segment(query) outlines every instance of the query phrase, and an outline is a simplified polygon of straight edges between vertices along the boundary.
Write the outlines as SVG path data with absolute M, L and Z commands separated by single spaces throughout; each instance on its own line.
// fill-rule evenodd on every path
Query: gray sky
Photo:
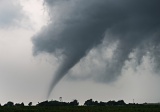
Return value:
M 1 91 L 0 94 L 0 101 L 2 104 L 8 101 L 21 102 L 25 102 L 26 104 L 31 101 L 35 103 L 46 100 L 47 94 L 50 94 L 49 99 L 59 100 L 57 99 L 62 96 L 64 101 L 70 101 L 77 98 L 81 104 L 86 100 L 90 98 L 100 101 L 119 100 L 123 99 L 128 103 L 135 99 L 135 102 L 141 103 L 144 102 L 160 102 L 160 93 L 159 86 L 160 82 L 159 71 L 159 53 L 160 17 L 158 13 L 159 9 L 158 5 L 160 1 L 156 0 L 148 1 L 150 0 L 127 0 L 103 0 L 99 1 L 95 0 L 46 0 L 44 3 L 43 0 L 0 0 L 0 77 L 1 75 L 0 84 Z

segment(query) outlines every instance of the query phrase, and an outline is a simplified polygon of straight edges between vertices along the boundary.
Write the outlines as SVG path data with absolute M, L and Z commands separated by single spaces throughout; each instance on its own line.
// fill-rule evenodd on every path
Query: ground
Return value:
M 35 106 L 27 107 L 29 106 L 21 107 L 0 107 L 0 112 L 160 112 L 160 106 L 158 105 L 146 106 L 148 105 L 144 106 L 146 105 L 140 106 L 130 106 L 126 105 L 128 106 L 63 106 L 41 107 Z

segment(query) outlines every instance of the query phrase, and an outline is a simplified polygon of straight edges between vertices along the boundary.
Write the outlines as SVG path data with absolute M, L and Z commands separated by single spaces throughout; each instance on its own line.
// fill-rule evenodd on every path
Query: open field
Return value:
M 59 106 L 45 107 L 47 106 L 41 107 L 35 106 L 27 107 L 29 106 L 21 107 L 0 107 L 0 112 L 160 112 L 160 106 L 158 105 L 148 106 L 144 106 L 145 105 L 141 106 Z

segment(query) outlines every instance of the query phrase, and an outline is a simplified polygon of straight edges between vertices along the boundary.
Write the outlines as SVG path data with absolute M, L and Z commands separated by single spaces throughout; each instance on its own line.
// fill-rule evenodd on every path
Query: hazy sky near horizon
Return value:
M 45 2 L 42 0 L 1 0 L 0 3 L 0 78 L 0 103 L 6 103 L 7 101 L 20 102 L 25 102 L 25 104 L 31 101 L 35 103 L 46 100 L 49 88 L 51 88 L 51 94 L 49 99 L 59 100 L 59 97 L 62 97 L 64 101 L 71 101 L 74 99 L 78 99 L 81 104 L 86 100 L 91 98 L 99 101 L 120 100 L 122 99 L 127 102 L 132 102 L 134 98 L 136 103 L 147 102 L 160 102 L 160 91 L 159 87 L 160 83 L 159 66 L 159 40 L 160 32 L 159 15 L 157 15 L 158 6 L 155 5 L 159 3 L 159 0 L 137 2 L 139 0 L 130 0 L 127 2 L 124 0 L 112 0 L 104 0 L 100 1 L 92 0 L 84 1 L 86 0 L 46 0 Z M 51 83 L 58 70 L 56 69 L 64 71 L 64 77 L 58 77 L 58 82 L 52 91 Z M 135 11 L 135 6 L 137 6 L 137 11 Z

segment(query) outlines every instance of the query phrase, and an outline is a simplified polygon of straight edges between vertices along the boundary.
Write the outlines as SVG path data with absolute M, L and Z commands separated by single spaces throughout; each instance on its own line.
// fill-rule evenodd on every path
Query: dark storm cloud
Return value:
M 14 25 L 14 26 L 18 26 L 19 22 L 23 19 L 24 16 L 25 18 L 25 15 L 22 9 L 22 7 L 19 3 L 18 1 L 14 0 L 15 1 L 11 0 L 1 0 L 0 3 L 0 27 L 3 28 Z
M 50 87 L 49 91 L 49 95 L 54 87 L 64 75 L 84 57 L 85 57 L 90 50 L 98 45 L 102 42 L 104 38 L 112 43 L 118 41 L 118 45 L 116 50 L 114 52 L 112 59 L 113 60 L 110 64 L 106 66 L 106 74 L 102 79 L 107 81 L 111 81 L 121 74 L 122 67 L 124 66 L 126 60 L 129 60 L 129 54 L 133 52 L 136 48 L 144 52 L 137 53 L 137 59 L 139 63 L 143 55 L 149 50 L 155 60 L 159 59 L 157 55 L 159 55 L 159 49 L 160 38 L 159 40 L 160 32 L 160 13 L 159 15 L 160 7 L 159 8 L 160 0 L 98 0 L 45 0 L 45 5 L 48 7 L 51 20 L 50 24 L 46 26 L 37 34 L 33 37 L 34 51 L 35 55 L 41 52 L 45 52 L 58 55 L 57 56 L 63 55 L 63 60 L 59 68 L 55 74 L 55 77 Z

